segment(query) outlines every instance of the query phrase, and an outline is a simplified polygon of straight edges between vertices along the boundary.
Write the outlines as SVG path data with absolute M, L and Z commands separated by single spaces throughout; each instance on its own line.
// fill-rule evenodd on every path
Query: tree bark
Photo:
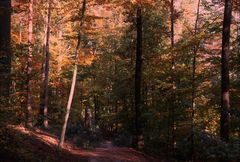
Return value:
M 221 70 L 221 109 L 220 128 L 220 136 L 223 141 L 228 142 L 229 140 L 229 135 L 230 109 L 229 87 L 229 65 L 230 45 L 230 32 L 232 13 L 232 5 L 231 0 L 225 0 L 224 18 L 223 21 L 222 41 Z
M 171 0 L 170 8 L 171 14 L 171 44 L 172 54 L 171 52 L 172 58 L 172 88 L 173 92 L 171 110 L 170 108 L 171 113 L 171 117 L 169 117 L 169 123 L 171 120 L 171 143 L 172 155 L 175 156 L 175 149 L 176 145 L 175 134 L 176 125 L 175 118 L 175 105 L 176 95 L 174 91 L 175 91 L 175 87 L 176 85 L 174 75 L 176 61 L 175 63 L 175 54 L 173 50 L 175 45 L 175 39 L 174 20 L 175 13 L 174 10 L 174 0 Z M 168 134 L 170 135 L 170 131 Z
M 237 12 L 237 50 L 239 58 L 240 61 L 240 8 L 239 6 L 239 10 L 235 11 Z M 240 7 L 240 3 L 239 1 L 239 5 Z
M 195 109 L 195 103 L 196 89 L 195 91 L 196 85 L 196 79 L 195 74 L 196 76 L 196 56 L 197 58 L 198 47 L 195 45 L 194 44 L 193 50 L 193 54 L 192 71 L 192 92 L 191 109 L 191 135 L 190 139 L 191 143 L 191 159 L 194 160 L 194 125 Z M 198 30 L 198 23 L 199 19 L 200 5 L 201 0 L 198 0 L 197 10 L 194 31 L 194 37 L 196 37 Z
M 98 125 L 98 117 L 99 107 L 98 102 L 98 98 L 97 94 L 94 94 L 93 101 L 94 99 L 94 123 L 96 128 Z
M 0 60 L 0 99 L 3 98 L 9 99 L 10 91 L 11 79 L 10 81 L 11 67 L 11 56 L 12 58 L 10 47 L 11 37 L 10 33 L 11 27 L 11 0 L 1 0 L 0 3 L 0 8 L 1 12 L 0 17 Z
M 33 126 L 32 119 L 32 94 L 33 82 L 32 77 L 33 77 L 32 73 L 33 59 L 33 0 L 30 0 L 29 3 L 28 23 L 28 51 L 27 68 L 27 101 L 26 118 L 26 125 L 27 127 L 31 127 Z
M 19 45 L 23 44 L 22 43 L 22 18 L 20 18 L 19 25 Z
M 139 149 L 143 149 L 144 145 L 144 141 L 142 132 L 141 119 L 140 121 L 141 115 L 142 99 L 141 92 L 142 74 L 142 16 L 141 1 L 139 1 L 139 3 L 137 7 L 137 45 L 136 54 L 135 81 L 135 132 L 136 139 L 135 146 Z
M 49 81 L 49 67 L 50 55 L 49 48 L 50 30 L 51 12 L 51 0 L 48 0 L 47 4 L 48 6 L 48 11 L 46 17 L 46 29 L 45 33 L 44 50 L 45 58 L 44 62 L 43 75 L 43 90 L 41 96 L 40 114 L 40 125 L 42 125 L 45 127 L 43 128 L 48 128 L 48 116 L 47 118 L 48 110 L 48 102 L 49 94 L 48 96 L 49 89 L 48 85 Z
M 62 148 L 64 143 L 66 129 L 67 127 L 67 123 L 69 118 L 71 106 L 74 93 L 76 81 L 77 75 L 77 61 L 80 48 L 81 36 L 81 31 L 79 31 L 78 35 L 76 51 L 75 52 L 75 62 L 73 75 L 72 80 L 71 88 L 68 101 L 66 114 L 64 122 L 62 129 L 61 135 L 59 143 L 59 148 Z M 83 25 L 83 21 L 86 9 L 86 0 L 83 0 L 81 13 L 80 18 L 80 30 Z

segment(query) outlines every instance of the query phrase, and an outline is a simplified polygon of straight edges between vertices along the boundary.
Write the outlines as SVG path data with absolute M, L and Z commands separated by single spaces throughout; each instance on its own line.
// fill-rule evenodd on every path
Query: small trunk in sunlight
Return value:
M 62 128 L 61 137 L 59 145 L 60 148 L 64 147 L 63 146 L 64 141 L 65 137 L 65 134 L 67 126 L 68 119 L 70 114 L 70 110 L 71 106 L 74 93 L 76 81 L 77 73 L 77 65 L 74 66 L 74 71 L 73 75 L 71 88 L 68 102 L 66 115 L 65 118 L 64 123 Z
M 65 117 L 64 123 L 62 129 L 59 145 L 59 148 L 62 148 L 64 143 L 65 136 L 67 125 L 68 120 L 69 118 L 71 106 L 74 93 L 76 81 L 77 75 L 77 64 L 78 56 L 80 48 L 81 38 L 81 31 L 79 31 L 78 34 L 77 45 L 75 53 L 75 62 L 73 75 L 72 80 L 71 88 L 68 101 L 66 114 Z M 86 0 L 83 0 L 81 11 L 80 20 L 80 29 L 83 25 L 83 21 L 86 8 Z

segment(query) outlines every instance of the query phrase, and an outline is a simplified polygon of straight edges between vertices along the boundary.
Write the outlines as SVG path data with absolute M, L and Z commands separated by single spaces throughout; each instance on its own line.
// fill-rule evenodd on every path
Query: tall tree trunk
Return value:
M 87 103 L 85 107 L 85 115 L 84 119 L 85 123 L 84 121 L 85 125 L 85 127 L 89 129 L 92 129 L 92 121 L 91 123 L 92 119 L 92 114 L 90 106 L 90 99 L 87 99 Z
M 239 9 L 235 12 L 237 12 L 237 50 L 239 58 L 240 61 L 240 1 L 239 3 Z
M 51 10 L 51 0 L 48 0 L 47 4 L 48 6 L 48 11 L 46 17 L 46 29 L 45 33 L 44 50 L 45 58 L 43 72 L 43 87 L 42 85 L 43 90 L 41 96 L 40 114 L 40 125 L 42 125 L 45 127 L 43 128 L 48 128 L 48 119 L 47 115 L 48 111 L 48 100 L 49 94 L 48 96 L 49 89 L 48 85 L 49 79 L 49 67 L 50 55 L 49 48 L 50 30 Z
M 81 38 L 81 31 L 80 32 L 79 30 L 77 41 L 77 45 L 75 53 L 75 62 L 73 75 L 72 80 L 71 88 L 68 101 L 66 114 L 65 117 L 64 123 L 62 129 L 61 135 L 59 143 L 59 147 L 62 148 L 64 143 L 66 129 L 67 127 L 67 123 L 69 118 L 71 106 L 74 93 L 76 81 L 77 75 L 77 61 L 80 48 Z M 82 7 L 80 11 L 82 11 L 80 15 L 80 30 L 82 30 L 81 29 L 83 25 L 85 12 L 86 10 L 86 0 L 83 0 Z
M 11 64 L 11 54 L 10 47 L 11 37 L 10 33 L 11 27 L 11 0 L 1 0 L 0 3 L 0 8 L 1 12 L 0 17 L 0 60 L 0 99 L 6 97 L 8 100 L 9 98 L 10 92 L 10 88 L 11 80 L 10 82 Z
M 57 95 L 59 100 L 58 104 L 61 109 L 63 106 L 62 93 L 63 95 L 63 79 L 61 74 L 62 70 L 63 55 L 62 44 L 63 46 L 62 40 L 63 42 L 63 36 L 62 38 L 63 33 L 62 29 L 62 25 L 60 23 L 60 30 L 58 34 L 58 40 L 60 45 L 58 58 L 58 72 L 59 76 L 58 77 L 59 87 L 57 87 Z
M 196 81 L 195 77 L 196 73 L 196 59 L 198 50 L 198 46 L 194 45 L 193 51 L 193 55 L 192 70 L 192 93 L 191 110 L 191 138 L 190 136 L 191 144 L 191 159 L 194 160 L 194 125 L 195 109 L 195 103 L 196 89 L 195 91 L 196 85 Z M 194 37 L 196 37 L 198 30 L 198 24 L 199 18 L 200 6 L 201 0 L 198 0 L 197 11 L 196 15 L 197 14 L 195 22 L 194 33 Z
M 19 45 L 23 44 L 22 43 L 22 18 L 20 18 L 19 23 Z
M 171 137 L 172 137 L 171 142 L 171 147 L 173 156 L 175 156 L 175 149 L 176 145 L 175 134 L 176 125 L 175 118 L 175 105 L 176 100 L 175 87 L 176 85 L 174 76 L 175 66 L 175 53 L 173 51 L 175 44 L 175 38 L 174 21 L 175 17 L 174 19 L 175 14 L 174 10 L 174 0 L 171 0 L 170 8 L 171 14 L 171 44 L 172 54 L 171 52 L 172 58 L 172 88 L 173 92 L 172 99 L 172 104 L 170 109 L 171 113 L 168 113 L 172 115 L 169 117 L 169 123 L 170 123 L 171 120 Z M 170 135 L 170 131 L 168 134 Z M 170 118 L 171 117 L 171 119 Z
M 98 98 L 97 94 L 94 94 L 94 98 L 93 96 L 94 102 L 94 122 L 96 128 L 98 125 L 98 117 L 99 107 L 98 102 Z
M 116 98 L 115 103 L 115 107 L 114 105 L 115 109 L 115 118 L 117 118 L 118 110 L 118 101 Z M 118 120 L 116 120 L 115 123 L 115 132 L 118 133 Z
M 232 5 L 231 0 L 225 0 L 224 20 L 223 21 L 222 41 L 222 45 L 221 68 L 221 109 L 220 128 L 220 136 L 223 141 L 228 142 L 229 140 L 229 130 L 230 114 L 229 116 L 230 111 L 230 107 L 229 88 L 229 64 L 230 44 L 230 30 L 232 14 Z
M 141 114 L 142 100 L 141 91 L 142 73 L 142 11 L 141 6 L 142 8 L 141 1 L 139 1 L 139 3 L 137 7 L 137 45 L 136 54 L 135 81 L 135 130 L 136 132 L 135 136 L 136 140 L 135 145 L 138 149 L 142 149 L 144 146 L 144 141 L 142 131 L 142 126 L 140 118 L 141 118 Z
M 95 91 L 93 96 L 94 108 L 94 121 L 95 129 L 98 125 L 98 110 L 99 112 L 98 98 L 97 91 Z M 93 78 L 93 82 L 95 88 L 96 86 L 96 74 L 94 74 Z M 97 68 L 95 66 L 95 63 L 92 64 L 93 68 Z M 94 49 L 93 52 L 94 54 Z
M 236 50 L 237 52 L 238 67 L 237 69 L 237 79 L 239 84 L 240 78 L 240 0 L 238 3 L 236 0 L 235 4 L 236 3 L 235 5 L 237 6 L 235 11 L 236 17 L 237 34 L 236 40 L 237 48 L 236 46 L 237 50 Z M 240 138 L 240 125 L 238 125 L 238 138 Z
M 32 76 L 33 78 L 32 72 L 33 60 L 33 0 L 30 0 L 29 2 L 29 6 L 28 23 L 28 52 L 27 69 L 27 102 L 26 119 L 26 126 L 31 127 L 32 127 L 32 93 L 33 83 Z

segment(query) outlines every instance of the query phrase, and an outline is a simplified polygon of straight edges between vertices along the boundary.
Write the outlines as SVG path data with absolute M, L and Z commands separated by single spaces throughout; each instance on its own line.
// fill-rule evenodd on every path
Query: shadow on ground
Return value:
M 62 162 L 74 161 L 79 162 L 87 162 L 89 158 L 76 155 L 72 154 L 71 152 L 66 149 L 60 150 L 58 149 L 57 144 L 56 136 L 48 134 L 49 133 L 30 131 L 22 127 L 18 126 L 16 127 L 12 126 L 8 126 L 1 129 L 0 132 L 0 162 L 13 162 L 17 161 L 32 162 L 44 161 L 45 162 L 55 161 Z
M 17 161 L 32 162 L 67 162 L 160 162 L 160 160 L 156 159 L 145 154 L 128 147 L 115 147 L 111 141 L 104 141 L 99 148 L 89 151 L 81 149 L 77 147 L 72 143 L 68 141 L 64 143 L 64 148 L 60 150 L 58 148 L 58 138 L 55 134 L 40 130 L 40 129 L 31 130 L 27 129 L 20 125 L 20 126 L 10 125 L 0 130 L 0 162 L 13 162 Z

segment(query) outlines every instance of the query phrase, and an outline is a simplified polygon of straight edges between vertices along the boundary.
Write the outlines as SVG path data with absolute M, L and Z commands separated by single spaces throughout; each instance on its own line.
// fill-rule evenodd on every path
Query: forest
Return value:
M 139 162 L 240 162 L 240 0 L 0 0 L 0 162 Z

